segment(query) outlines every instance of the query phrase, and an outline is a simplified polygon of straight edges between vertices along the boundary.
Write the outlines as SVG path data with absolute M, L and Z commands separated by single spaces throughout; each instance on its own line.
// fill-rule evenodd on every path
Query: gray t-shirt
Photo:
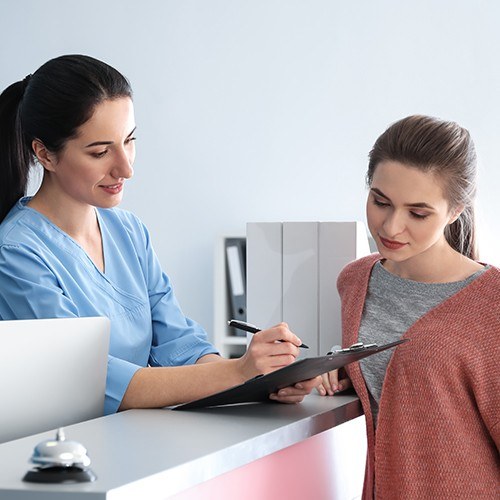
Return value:
M 446 283 L 424 283 L 398 277 L 385 269 L 381 262 L 377 262 L 373 268 L 370 279 L 359 332 L 359 342 L 383 344 L 398 340 L 416 321 L 436 306 L 466 286 L 488 268 L 486 267 L 461 281 Z M 393 350 L 387 350 L 359 361 L 361 369 L 369 391 L 373 416 L 376 423 L 383 381 Z

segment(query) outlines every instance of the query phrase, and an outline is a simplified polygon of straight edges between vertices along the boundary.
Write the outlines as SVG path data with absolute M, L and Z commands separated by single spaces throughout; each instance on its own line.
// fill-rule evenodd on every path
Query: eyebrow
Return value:
M 418 202 L 416 203 L 409 203 L 404 205 L 405 207 L 424 208 L 428 209 L 435 210 L 432 206 L 424 202 Z M 371 188 L 371 192 L 380 196 L 389 201 L 391 201 L 390 198 L 377 188 Z
M 109 145 L 113 144 L 113 141 L 96 141 L 94 142 L 89 144 L 84 147 L 87 148 L 94 147 L 96 146 Z M 134 128 L 127 137 L 126 139 L 127 139 L 131 137 L 135 131 L 137 127 L 134 127 Z

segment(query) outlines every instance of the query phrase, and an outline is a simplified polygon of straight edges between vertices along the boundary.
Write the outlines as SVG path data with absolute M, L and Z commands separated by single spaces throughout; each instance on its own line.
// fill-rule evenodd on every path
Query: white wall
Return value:
M 364 220 L 364 177 L 368 152 L 376 138 L 390 122 L 412 113 L 426 113 L 457 121 L 473 133 L 481 162 L 480 201 L 484 260 L 500 264 L 498 184 L 500 177 L 496 146 L 500 138 L 500 3 L 495 0 L 481 1 L 451 0 L 388 1 L 280 0 L 87 0 L 83 3 L 65 0 L 0 0 L 0 88 L 26 76 L 48 59 L 64 53 L 85 53 L 109 62 L 129 77 L 135 90 L 138 148 L 135 178 L 127 186 L 123 207 L 135 211 L 151 229 L 157 253 L 173 282 L 184 311 L 212 331 L 213 248 L 218 234 L 244 234 L 246 221 L 299 220 Z

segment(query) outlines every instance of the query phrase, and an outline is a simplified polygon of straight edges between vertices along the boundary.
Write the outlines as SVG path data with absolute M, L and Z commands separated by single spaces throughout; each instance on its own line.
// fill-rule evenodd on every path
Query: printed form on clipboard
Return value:
M 285 367 L 265 375 L 260 375 L 242 384 L 197 400 L 176 406 L 172 410 L 184 410 L 198 408 L 259 402 L 270 402 L 269 395 L 281 389 L 295 384 L 301 381 L 310 379 L 322 374 L 375 354 L 397 346 L 408 341 L 408 339 L 403 339 L 383 345 L 357 343 L 347 348 L 335 350 L 325 356 L 301 359 Z

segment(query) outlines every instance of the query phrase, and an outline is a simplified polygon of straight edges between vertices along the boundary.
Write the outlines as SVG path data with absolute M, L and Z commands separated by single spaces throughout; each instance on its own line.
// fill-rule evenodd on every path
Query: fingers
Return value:
M 293 386 L 297 389 L 307 391 L 308 395 L 314 388 L 319 386 L 321 384 L 322 380 L 320 376 L 318 376 L 311 379 L 305 380 L 297 383 Z
M 334 370 L 323 375 L 323 383 L 327 392 L 328 395 L 333 395 L 337 389 L 338 381 L 338 370 Z
M 304 394 L 285 395 L 281 396 L 275 394 L 271 394 L 269 397 L 273 400 L 277 401 L 277 402 L 289 404 L 298 403 L 302 402 L 302 401 L 306 395 Z
M 289 330 L 287 323 L 280 323 L 279 325 L 262 331 L 254 335 L 247 351 L 246 356 L 257 373 L 268 373 L 293 363 L 299 354 L 299 347 L 301 340 Z
M 282 343 L 277 343 L 267 344 L 263 346 L 250 346 L 248 350 L 248 354 L 251 358 L 259 374 L 260 373 L 266 373 L 287 366 L 295 361 L 299 353 L 297 347 L 287 341 Z
M 287 323 L 281 323 L 270 329 L 263 330 L 254 335 L 248 348 L 244 355 L 238 361 L 238 369 L 245 380 L 260 374 L 266 374 L 275 370 L 286 366 L 294 362 L 299 354 L 299 347 L 301 340 L 289 330 Z
M 276 393 L 271 394 L 268 398 L 283 403 L 298 403 L 302 401 L 306 395 L 316 388 L 319 394 L 324 396 L 328 394 L 332 396 L 337 393 L 352 387 L 351 379 L 344 378 L 339 381 L 337 378 L 338 376 L 338 369 L 331 372 L 307 381 L 303 381 L 292 386 L 281 389 Z
M 312 391 L 315 387 L 319 387 L 321 384 L 321 377 L 318 376 L 312 379 L 300 382 L 292 386 L 281 389 L 276 393 L 271 394 L 269 397 L 273 400 L 284 403 L 297 403 L 302 401 L 304 397 Z
M 320 395 L 327 395 L 327 394 L 331 396 L 338 392 L 340 392 L 352 387 L 351 381 L 346 377 L 339 380 L 339 375 L 338 370 L 334 370 L 329 372 L 322 375 L 322 381 L 321 386 L 318 387 L 318 391 Z
M 352 387 L 352 383 L 350 379 L 348 378 L 344 378 L 339 381 L 338 388 L 338 392 L 343 391 L 347 389 Z
M 320 385 L 316 387 L 316 389 L 319 395 L 324 396 L 328 395 L 327 394 L 327 391 L 323 384 L 321 383 Z
M 254 336 L 252 341 L 257 340 L 270 343 L 281 342 L 281 343 L 288 342 L 298 347 L 302 344 L 301 339 L 291 332 L 288 327 L 288 323 L 279 323 L 279 324 L 271 328 L 263 330 Z
M 321 375 L 322 379 L 322 385 L 327 393 L 330 391 L 331 391 L 331 386 L 330 381 L 328 375 L 328 373 Z

